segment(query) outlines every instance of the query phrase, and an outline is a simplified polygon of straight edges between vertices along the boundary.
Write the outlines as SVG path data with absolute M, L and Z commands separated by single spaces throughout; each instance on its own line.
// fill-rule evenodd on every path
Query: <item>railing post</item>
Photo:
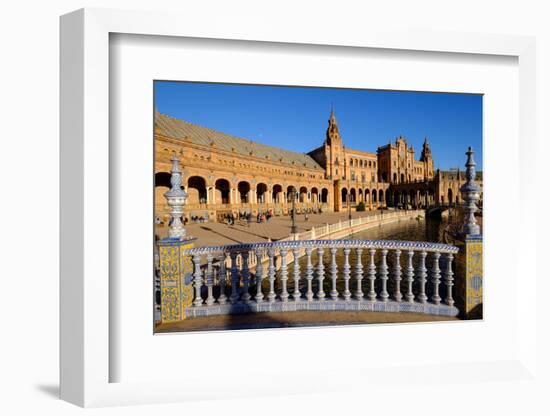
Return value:
M 422 251 L 420 254 L 419 277 L 418 282 L 419 280 L 420 290 L 417 299 L 420 303 L 426 303 L 427 297 L 425 291 L 426 280 L 427 274 L 427 270 L 425 264 L 425 262 L 427 255 L 426 251 Z
M 262 249 L 257 249 L 255 253 L 256 255 L 256 267 L 255 271 L 256 275 L 256 290 L 255 301 L 258 303 L 263 302 L 262 283 L 263 276 L 262 255 Z
M 273 248 L 269 248 L 268 251 L 269 262 L 268 265 L 269 285 L 270 287 L 268 295 L 268 301 L 270 302 L 274 302 L 276 298 L 276 295 L 274 287 L 276 275 L 275 277 L 275 267 L 274 262 L 275 252 Z
M 387 263 L 386 261 L 388 250 L 382 249 L 381 251 L 382 259 L 380 267 L 380 277 L 382 284 L 381 292 L 380 293 L 380 297 L 383 302 L 387 302 L 389 295 L 387 291 L 388 269 Z
M 375 249 L 370 249 L 369 252 L 370 257 L 368 269 L 369 289 L 368 295 L 368 299 L 371 301 L 375 301 L 376 299 L 375 285 L 376 271 L 376 267 L 374 259 L 376 251 Z
M 396 251 L 395 249 L 395 256 L 394 275 L 395 287 L 394 298 L 397 302 L 401 302 L 402 298 L 402 295 L 400 289 L 401 277 L 401 273 L 400 258 L 401 252 L 398 248 Z
M 317 269 L 318 273 L 318 277 L 319 289 L 317 294 L 317 298 L 320 300 L 324 300 L 325 296 L 325 293 L 323 289 L 324 271 L 323 259 L 323 255 L 324 251 L 322 247 L 317 248 L 318 260 L 318 267 Z
M 355 273 L 357 286 L 355 292 L 355 298 L 358 300 L 362 300 L 364 295 L 363 291 L 362 290 L 363 268 L 361 257 L 363 249 L 361 248 L 357 248 L 356 251 L 356 257 L 357 255 Z
M 407 285 L 407 293 L 405 296 L 406 301 L 410 303 L 414 303 L 414 295 L 412 289 L 414 278 L 414 272 L 413 261 L 414 251 L 410 249 L 407 253 L 408 258 L 407 261 L 406 277 Z
M 337 283 L 337 265 L 336 260 L 337 248 L 332 246 L 330 250 L 331 254 L 331 265 L 330 270 L 332 286 L 330 294 L 330 296 L 332 300 L 337 300 L 338 298 Z
M 239 298 L 239 272 L 237 264 L 237 257 L 238 253 L 235 251 L 230 252 L 231 264 L 231 289 L 230 302 L 233 304 L 237 302 Z
M 207 294 L 206 305 L 210 306 L 210 305 L 214 304 L 215 300 L 213 294 L 214 277 L 213 274 L 214 273 L 213 268 L 213 256 L 210 252 L 207 255 L 207 265 L 206 276 Z
M 349 257 L 350 251 L 351 251 L 349 247 L 345 247 L 343 250 L 344 256 L 343 274 L 344 284 L 344 289 L 343 296 L 345 301 L 349 301 L 351 297 L 351 293 L 349 289 L 350 271 Z
M 306 297 L 308 301 L 312 301 L 313 299 L 312 283 L 313 277 L 313 267 L 311 259 L 312 249 L 311 247 L 306 247 L 305 251 L 307 259 L 306 268 L 306 272 L 307 288 Z
M 200 255 L 194 255 L 193 258 L 194 268 L 193 281 L 195 292 L 195 298 L 193 302 L 193 306 L 197 307 L 202 305 L 203 301 L 201 296 L 202 278 L 202 273 L 200 267 Z
M 225 295 L 226 287 L 227 272 L 226 267 L 226 253 L 222 252 L 219 258 L 220 265 L 218 278 L 220 293 L 218 299 L 218 304 L 225 304 L 227 300 L 226 293 Z
M 288 301 L 289 295 L 287 289 L 287 284 L 288 276 L 286 256 L 287 256 L 287 249 L 282 249 L 280 250 L 281 262 L 281 280 L 282 290 L 280 296 L 281 301 L 286 302 Z
M 242 274 L 243 286 L 242 291 L 241 300 L 245 302 L 250 302 L 251 296 L 249 292 L 250 282 L 249 256 L 248 250 L 246 250 L 241 253 L 242 263 Z
M 439 305 L 442 297 L 439 296 L 440 274 L 439 262 L 440 254 L 439 252 L 434 252 L 433 255 L 432 278 L 433 290 L 432 301 L 434 304 Z
M 447 256 L 447 266 L 445 272 L 445 282 L 447 290 L 447 294 L 446 296 L 445 303 L 449 306 L 454 306 L 454 300 L 452 295 L 453 279 L 452 263 L 453 259 L 453 254 L 449 253 L 448 252 Z
M 293 249 L 293 251 L 294 281 L 293 301 L 299 301 L 301 296 L 301 293 L 299 289 L 300 273 L 299 259 L 299 255 L 300 249 L 297 247 Z

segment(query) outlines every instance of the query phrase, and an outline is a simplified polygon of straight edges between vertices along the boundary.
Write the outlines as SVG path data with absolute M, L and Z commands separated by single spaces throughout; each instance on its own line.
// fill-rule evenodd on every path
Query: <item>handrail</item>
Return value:
M 238 252 L 251 251 L 259 249 L 284 249 L 314 247 L 347 248 L 379 249 L 398 250 L 419 250 L 433 253 L 436 252 L 441 253 L 456 254 L 460 250 L 456 247 L 448 244 L 427 242 L 394 240 L 347 240 L 310 240 L 267 242 L 251 243 L 191 248 L 183 251 L 183 254 L 192 255 L 198 255 L 221 252 Z

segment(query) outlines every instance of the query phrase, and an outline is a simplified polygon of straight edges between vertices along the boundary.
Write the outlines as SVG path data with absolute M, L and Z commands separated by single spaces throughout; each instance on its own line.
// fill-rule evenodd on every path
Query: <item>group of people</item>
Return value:
M 208 218 L 202 217 L 204 216 L 198 216 L 194 215 L 190 217 L 191 221 L 191 222 L 196 223 L 202 223 L 207 222 Z M 184 222 L 186 220 L 185 218 Z

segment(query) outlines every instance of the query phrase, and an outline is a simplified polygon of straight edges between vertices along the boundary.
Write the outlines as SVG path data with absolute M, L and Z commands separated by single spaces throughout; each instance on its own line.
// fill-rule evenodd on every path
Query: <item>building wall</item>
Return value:
M 269 212 L 275 215 L 288 215 L 292 205 L 292 188 L 298 195 L 294 205 L 299 213 L 310 210 L 343 211 L 356 208 L 362 202 L 367 210 L 412 203 L 445 204 L 462 202 L 459 189 L 464 179 L 453 172 L 435 172 L 433 159 L 427 139 L 424 143 L 419 161 L 415 159 L 415 151 L 401 135 L 394 142 L 378 148 L 377 153 L 373 153 L 346 148 L 340 135 L 336 119 L 333 112 L 329 118 L 324 144 L 308 153 L 310 163 L 289 162 L 281 158 L 272 161 L 267 154 L 263 159 L 252 152 L 243 155 L 242 149 L 219 149 L 213 140 L 209 145 L 195 143 L 189 140 L 167 136 L 157 129 L 155 136 L 155 215 L 162 220 L 168 219 L 168 208 L 163 195 L 170 187 L 170 160 L 174 152 L 179 156 L 184 172 L 183 185 L 189 196 L 185 212 L 187 217 L 197 216 L 221 221 L 226 214 L 250 213 L 254 215 Z

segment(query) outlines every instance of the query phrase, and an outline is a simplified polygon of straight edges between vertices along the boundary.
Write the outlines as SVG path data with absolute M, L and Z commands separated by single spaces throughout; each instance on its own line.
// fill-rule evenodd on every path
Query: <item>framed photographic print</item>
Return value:
M 514 228 L 499 206 L 521 214 L 532 197 L 526 174 L 532 155 L 524 149 L 534 142 L 534 40 L 511 36 L 366 30 L 359 36 L 345 31 L 328 35 L 319 26 L 306 34 L 294 27 L 282 33 L 273 24 L 236 36 L 229 26 L 207 27 L 172 14 L 83 9 L 61 18 L 61 189 L 61 289 L 61 398 L 85 406 L 296 394 L 371 391 L 383 396 L 393 389 L 402 394 L 430 385 L 444 404 L 445 385 L 500 380 L 525 380 L 534 369 L 535 303 L 529 295 L 537 280 L 531 253 L 523 242 L 534 240 L 534 216 L 520 215 Z M 510 239 L 518 240 L 517 255 L 500 261 Z M 522 198 L 508 198 L 513 188 Z M 508 226 L 505 240 L 499 232 Z

